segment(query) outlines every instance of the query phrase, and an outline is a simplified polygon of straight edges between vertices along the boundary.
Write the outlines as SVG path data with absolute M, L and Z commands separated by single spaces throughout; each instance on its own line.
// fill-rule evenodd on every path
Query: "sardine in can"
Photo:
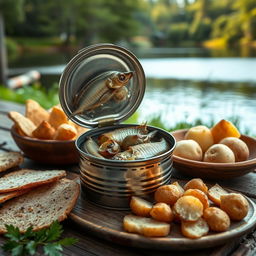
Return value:
M 161 129 L 144 125 L 149 133 L 156 134 L 155 140 L 161 141 L 165 141 L 165 150 L 161 152 L 161 145 L 156 143 L 147 157 L 147 151 L 140 150 L 145 154 L 145 158 L 132 158 L 121 160 L 117 158 L 104 158 L 93 148 L 104 134 L 112 134 L 113 131 L 121 133 L 122 138 L 124 131 L 137 129 L 138 125 L 120 124 L 119 123 L 131 116 L 136 110 L 140 104 L 143 98 L 145 90 L 145 77 L 143 69 L 139 61 L 131 52 L 124 48 L 111 44 L 98 44 L 83 49 L 68 63 L 60 79 L 60 88 L 59 95 L 61 106 L 69 118 L 74 122 L 81 126 L 89 128 L 94 128 L 81 135 L 76 141 L 76 146 L 80 156 L 80 178 L 83 191 L 82 195 L 97 205 L 108 208 L 119 209 L 125 209 L 129 208 L 129 202 L 132 195 L 146 196 L 152 193 L 160 186 L 169 183 L 171 177 L 172 167 L 172 153 L 176 143 L 174 137 L 169 133 Z M 150 155 L 151 151 L 155 151 L 160 150 L 158 155 Z

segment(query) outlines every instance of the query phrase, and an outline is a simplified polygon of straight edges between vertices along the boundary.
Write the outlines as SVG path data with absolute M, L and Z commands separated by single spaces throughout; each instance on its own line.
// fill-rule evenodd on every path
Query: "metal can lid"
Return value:
M 59 97 L 61 105 L 64 111 L 69 118 L 76 123 L 82 126 L 90 128 L 108 124 L 113 124 L 121 122 L 131 116 L 136 110 L 140 104 L 143 98 L 145 90 L 145 76 L 144 71 L 139 61 L 134 54 L 122 47 L 111 44 L 96 44 L 80 50 L 70 61 L 64 70 L 60 79 L 59 87 Z

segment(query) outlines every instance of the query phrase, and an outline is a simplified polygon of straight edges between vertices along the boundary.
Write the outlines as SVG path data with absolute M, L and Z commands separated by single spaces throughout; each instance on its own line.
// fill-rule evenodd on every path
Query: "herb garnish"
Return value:
M 37 231 L 33 231 L 31 226 L 28 228 L 25 233 L 21 234 L 18 228 L 11 225 L 6 225 L 7 232 L 4 236 L 9 239 L 1 248 L 6 252 L 10 252 L 12 256 L 30 255 L 34 255 L 36 253 L 37 249 L 42 248 L 45 255 L 52 256 L 61 256 L 63 250 L 62 246 L 66 246 L 71 245 L 77 242 L 78 240 L 74 238 L 65 238 L 57 241 L 60 237 L 63 231 L 61 224 L 60 225 L 58 221 L 54 221 L 49 228 L 44 229 Z

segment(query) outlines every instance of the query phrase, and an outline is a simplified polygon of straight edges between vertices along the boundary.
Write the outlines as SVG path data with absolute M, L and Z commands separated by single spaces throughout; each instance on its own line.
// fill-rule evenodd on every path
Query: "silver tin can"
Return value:
M 169 183 L 171 177 L 173 161 L 172 160 L 172 153 L 176 143 L 174 137 L 169 133 L 161 129 L 155 127 L 147 126 L 149 132 L 156 130 L 158 138 L 164 138 L 167 142 L 169 146 L 167 151 L 157 156 L 145 159 L 124 161 L 99 158 L 88 153 L 84 149 L 84 143 L 89 138 L 97 139 L 101 134 L 112 131 L 118 128 L 130 127 L 139 125 L 117 124 L 126 119 L 134 113 L 142 100 L 145 89 L 145 77 L 143 69 L 136 57 L 129 51 L 121 47 L 108 44 L 101 44 L 88 47 L 79 52 L 68 64 L 63 73 L 60 82 L 60 101 L 63 109 L 71 120 L 82 126 L 93 128 L 80 136 L 76 141 L 76 147 L 79 152 L 80 158 L 80 176 L 83 193 L 81 194 L 95 204 L 103 207 L 115 209 L 125 209 L 129 208 L 129 202 L 132 195 L 136 195 L 144 197 L 152 193 L 160 186 Z M 82 87 L 86 87 L 91 79 L 99 73 L 115 69 L 122 72 L 131 71 L 135 72 L 133 78 L 127 86 L 129 92 L 129 96 L 125 102 L 116 104 L 110 101 L 94 111 L 87 112 L 74 116 L 72 114 L 75 110 L 73 101 L 74 95 L 78 94 Z
M 104 207 L 118 209 L 127 209 L 129 206 L 129 202 L 132 195 L 136 195 L 144 197 L 152 193 L 160 186 L 170 182 L 173 162 L 172 159 L 172 155 L 175 145 L 175 139 L 171 134 L 161 129 L 155 127 L 147 126 L 149 131 L 158 130 L 157 135 L 159 138 L 163 138 L 169 143 L 169 150 L 164 153 L 154 157 L 142 160 L 122 161 L 98 158 L 87 153 L 83 150 L 84 142 L 89 138 L 96 138 L 103 133 L 126 127 L 137 126 L 128 124 L 126 125 L 118 125 L 94 129 L 85 133 L 78 138 L 76 142 L 76 146 L 79 151 L 80 157 L 80 163 L 81 183 L 86 196 L 89 199 L 96 204 Z

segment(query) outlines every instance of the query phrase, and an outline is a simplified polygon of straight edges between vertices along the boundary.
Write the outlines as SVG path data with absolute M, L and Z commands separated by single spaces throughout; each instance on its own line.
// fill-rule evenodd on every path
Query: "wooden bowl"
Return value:
M 190 176 L 203 178 L 214 179 L 216 180 L 221 179 L 225 179 L 237 177 L 241 176 L 252 171 L 256 168 L 256 139 L 245 135 L 241 135 L 240 139 L 244 141 L 247 145 L 249 149 L 250 154 L 248 160 L 239 162 L 231 163 L 213 163 L 198 161 L 191 160 L 176 156 L 173 156 L 174 167 L 178 170 Z M 184 129 L 185 130 L 178 130 L 171 133 L 175 138 L 177 142 L 184 139 L 185 135 L 188 130 Z
M 66 141 L 46 140 L 42 140 L 19 135 L 16 130 L 14 126 L 11 129 L 11 134 L 18 147 L 24 152 L 25 156 L 33 160 L 41 163 L 50 164 L 73 164 L 78 163 L 79 159 L 79 155 L 76 149 L 75 144 L 75 140 Z

